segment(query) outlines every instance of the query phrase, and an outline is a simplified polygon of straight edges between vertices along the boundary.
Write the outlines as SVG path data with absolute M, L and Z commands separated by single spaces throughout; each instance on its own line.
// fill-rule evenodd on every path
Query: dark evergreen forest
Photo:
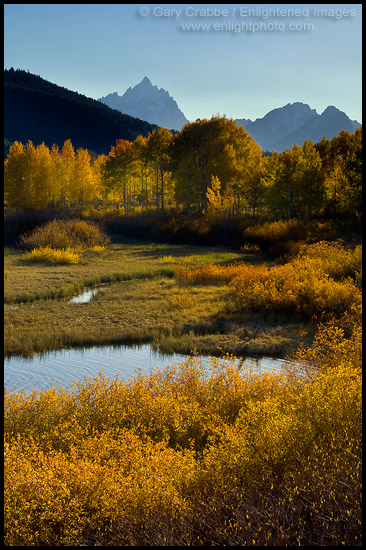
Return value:
M 36 145 L 44 143 L 51 148 L 54 143 L 61 147 L 66 139 L 70 139 L 76 148 L 83 147 L 98 154 L 108 153 L 112 144 L 118 139 L 124 139 L 132 141 L 139 135 L 147 136 L 157 126 L 121 113 L 106 106 L 98 101 L 49 82 L 38 76 L 23 70 L 15 69 L 4 70 L 4 136 L 7 142 L 17 141 L 24 142 L 30 140 Z

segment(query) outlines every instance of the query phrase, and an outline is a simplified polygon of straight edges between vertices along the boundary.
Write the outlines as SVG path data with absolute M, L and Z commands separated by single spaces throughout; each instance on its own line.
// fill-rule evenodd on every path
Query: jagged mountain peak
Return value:
M 146 75 L 142 80 L 140 84 L 147 84 L 152 85 L 150 80 Z
M 178 106 L 175 100 L 170 96 L 169 92 L 152 84 L 149 78 L 145 76 L 142 81 L 133 87 L 129 87 L 122 96 L 110 94 L 97 100 L 121 112 L 169 129 L 180 130 L 188 121 Z
M 353 132 L 360 124 L 356 121 L 351 121 L 346 114 L 332 105 L 327 107 L 320 115 L 306 103 L 298 102 L 294 102 L 272 110 L 267 113 L 263 118 L 258 118 L 253 122 L 248 122 L 243 119 L 237 119 L 237 123 L 243 125 L 248 132 L 261 146 L 264 151 L 276 150 L 280 152 L 287 148 L 291 148 L 295 142 L 301 146 L 306 139 L 310 139 L 315 143 L 321 140 L 323 134 L 326 138 L 330 139 L 336 135 L 342 130 Z M 241 121 L 245 121 L 244 125 Z
M 333 105 L 328 105 L 321 114 L 324 115 L 322 114 L 328 113 L 341 112 L 343 111 L 341 111 Z
M 345 117 L 348 119 L 347 115 L 342 111 L 335 107 L 336 106 L 330 105 L 332 106 L 328 106 L 321 114 L 321 117 L 325 118 L 326 117 L 328 118 Z
M 139 135 L 147 135 L 157 127 L 142 120 L 138 120 L 117 112 L 93 99 L 55 84 L 27 71 L 19 70 L 4 70 L 4 135 L 9 142 L 20 141 L 24 143 L 31 139 L 35 146 L 43 142 L 51 148 L 53 144 L 57 144 L 61 149 L 66 138 L 71 140 L 75 149 L 82 147 L 93 151 L 97 154 L 108 154 L 111 146 L 118 139 L 126 139 L 132 141 Z M 119 95 L 115 92 L 111 94 L 112 101 L 118 99 Z

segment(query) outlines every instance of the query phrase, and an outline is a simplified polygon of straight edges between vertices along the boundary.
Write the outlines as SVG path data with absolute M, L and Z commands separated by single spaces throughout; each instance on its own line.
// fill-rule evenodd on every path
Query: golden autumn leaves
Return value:
M 234 359 L 225 366 L 212 363 L 210 376 L 197 357 L 163 370 L 122 382 L 101 376 L 76 383 L 70 391 L 54 388 L 29 394 L 5 393 L 5 545 L 97 545 L 240 545 L 274 546 L 279 545 L 361 545 L 361 391 L 361 337 L 359 321 L 355 312 L 320 327 L 312 350 L 302 349 L 286 371 L 257 373 L 253 370 L 239 370 Z
M 270 218 L 301 218 L 306 221 L 315 215 L 335 216 L 360 214 L 362 127 L 353 134 L 342 132 L 331 140 L 324 139 L 315 145 L 308 139 L 301 147 L 296 144 L 282 153 L 263 154 L 261 149 L 242 127 L 237 125 L 234 120 L 218 116 L 186 124 L 181 131 L 174 134 L 165 128 L 159 128 L 146 137 L 140 135 L 132 142 L 118 139 L 108 155 L 99 155 L 82 148 L 75 151 L 70 140 L 66 140 L 61 150 L 55 145 L 50 149 L 44 144 L 34 146 L 31 141 L 26 145 L 16 142 L 11 146 L 5 164 L 5 200 L 8 207 L 37 210 L 51 206 L 90 205 L 114 205 L 114 209 L 123 208 L 123 212 L 145 209 L 163 210 L 169 207 L 181 207 L 207 213 L 211 217 L 228 217 L 240 213 L 249 213 L 254 217 L 261 213 Z

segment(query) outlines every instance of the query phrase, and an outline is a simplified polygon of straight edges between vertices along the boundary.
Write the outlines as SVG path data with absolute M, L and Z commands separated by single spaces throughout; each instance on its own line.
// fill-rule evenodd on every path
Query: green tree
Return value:
M 148 208 L 152 194 L 149 178 L 148 156 L 147 149 L 147 138 L 139 135 L 132 144 L 133 166 L 133 173 L 136 179 L 136 196 L 138 204 L 143 208 Z
M 292 149 L 287 149 L 281 154 L 276 153 L 269 157 L 264 161 L 265 168 L 263 178 L 268 184 L 267 198 L 270 210 L 278 217 L 285 217 L 290 220 L 295 217 L 297 213 L 298 201 L 300 165 L 302 157 L 302 148 L 295 143 Z
M 352 134 L 346 131 L 342 131 L 331 140 L 322 139 L 316 147 L 321 157 L 327 213 L 335 218 L 342 216 L 355 216 L 359 218 L 361 210 L 362 170 L 362 128 L 359 128 Z
M 264 206 L 267 189 L 267 184 L 265 176 L 265 161 L 264 159 L 269 157 L 263 157 L 259 159 L 257 157 L 255 164 L 252 161 L 253 166 L 251 171 L 247 173 L 244 186 L 243 187 L 243 193 L 245 200 L 251 209 L 252 217 L 255 218 L 258 210 L 260 207 Z
M 272 218 L 278 218 L 283 215 L 284 203 L 284 197 L 278 192 L 281 191 L 279 184 L 281 177 L 281 154 L 276 151 L 272 151 L 272 154 L 264 156 L 261 161 L 261 178 L 265 188 L 265 194 L 263 198 L 263 202 L 267 211 Z
M 348 201 L 349 212 L 353 215 L 355 214 L 360 221 L 362 213 L 362 127 L 358 127 L 351 137 L 351 142 L 348 155 L 346 159 L 346 164 L 345 169 L 348 181 Z

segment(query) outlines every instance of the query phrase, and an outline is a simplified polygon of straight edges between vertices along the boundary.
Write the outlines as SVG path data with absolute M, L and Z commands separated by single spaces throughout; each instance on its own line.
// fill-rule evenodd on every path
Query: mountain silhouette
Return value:
M 148 77 L 145 76 L 141 82 L 132 88 L 128 88 L 125 93 L 121 96 L 116 92 L 111 93 L 104 97 L 99 98 L 98 101 L 110 107 L 119 111 L 171 130 L 180 130 L 183 125 L 189 122 L 177 105 L 176 101 L 171 97 L 167 91 L 152 84 Z
M 331 139 L 342 130 L 348 131 L 352 134 L 355 129 L 361 125 L 358 121 L 353 121 L 343 112 L 333 106 L 328 106 L 320 116 L 315 109 L 311 109 L 309 105 L 299 102 L 292 103 L 294 104 L 289 103 L 282 107 L 274 109 L 267 113 L 263 118 L 259 118 L 254 121 L 247 119 L 237 119 L 237 123 L 243 126 L 256 142 L 261 146 L 263 151 L 270 151 L 274 150 L 281 152 L 288 148 L 292 148 L 293 144 L 295 143 L 301 146 L 307 138 L 315 143 L 319 142 L 324 135 L 327 139 Z

